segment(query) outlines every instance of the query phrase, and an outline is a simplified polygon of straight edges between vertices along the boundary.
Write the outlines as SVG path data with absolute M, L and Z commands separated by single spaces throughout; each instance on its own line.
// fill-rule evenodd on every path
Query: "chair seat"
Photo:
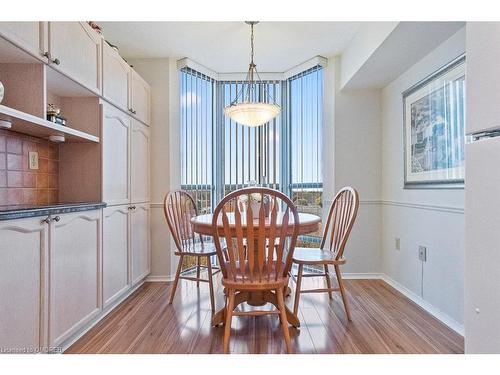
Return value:
M 313 265 L 322 264 L 345 264 L 345 259 L 336 259 L 336 255 L 334 252 L 327 250 L 323 250 L 319 248 L 308 248 L 296 247 L 294 251 L 293 258 L 293 262 L 299 264 Z
M 233 288 L 239 290 L 264 290 L 275 289 L 279 287 L 283 287 L 288 284 L 288 277 L 282 275 L 276 278 L 276 262 L 273 261 L 270 272 L 267 271 L 267 264 L 262 271 L 262 279 L 259 281 L 258 272 L 254 268 L 254 280 L 250 280 L 249 262 L 245 260 L 245 279 L 242 274 L 237 274 L 235 279 L 229 274 L 227 278 L 223 278 L 222 283 L 225 287 Z M 226 260 L 225 265 L 226 270 L 232 269 Z M 280 271 L 283 272 L 285 265 L 283 264 Z M 238 269 L 239 267 L 239 262 L 235 262 Z M 269 281 L 268 278 L 268 273 L 269 275 Z
M 211 256 L 216 254 L 215 244 L 211 243 L 197 243 L 193 245 L 195 246 L 186 247 L 182 252 L 182 253 L 178 251 L 175 252 L 176 255 L 181 255 L 181 254 L 185 255 L 194 256 Z

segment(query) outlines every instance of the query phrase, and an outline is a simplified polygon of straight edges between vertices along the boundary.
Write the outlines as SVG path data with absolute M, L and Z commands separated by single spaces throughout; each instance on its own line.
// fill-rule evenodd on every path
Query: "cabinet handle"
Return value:
M 54 221 L 59 222 L 60 220 L 60 216 L 56 216 L 51 220 Z
M 48 217 L 46 218 L 42 220 L 41 219 L 41 224 L 49 224 L 50 222 L 50 218 Z
M 134 205 L 130 207 L 132 208 L 130 209 L 135 210 L 136 208 L 136 206 Z
M 47 51 L 43 53 L 43 56 L 49 59 L 50 61 L 51 59 L 51 57 L 50 52 Z
M 136 111 L 132 108 L 129 109 L 129 110 L 132 114 L 136 114 Z
M 52 58 L 52 62 L 57 65 L 60 65 L 60 60 L 57 58 L 53 59 Z

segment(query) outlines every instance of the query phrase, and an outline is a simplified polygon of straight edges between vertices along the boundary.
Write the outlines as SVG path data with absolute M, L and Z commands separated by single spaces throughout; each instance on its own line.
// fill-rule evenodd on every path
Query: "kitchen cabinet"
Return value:
M 131 202 L 135 203 L 148 202 L 150 198 L 149 173 L 150 132 L 149 128 L 143 124 L 133 119 L 131 131 Z
M 132 123 L 132 119 L 123 112 L 108 104 L 103 104 L 102 133 L 102 170 L 103 200 L 109 205 L 115 205 L 126 204 L 130 202 L 130 138 Z
M 500 128 L 500 106 L 497 105 L 500 100 L 500 74 L 491 74 L 498 71 L 498 67 L 500 63 L 500 22 L 468 22 L 466 33 L 466 54 L 467 58 L 466 75 L 466 110 L 466 133 L 469 134 L 484 130 Z
M 103 97 L 125 111 L 129 111 L 129 77 L 131 69 L 127 62 L 124 61 L 117 51 L 112 48 L 105 42 L 102 43 L 103 67 Z
M 98 315 L 101 309 L 101 246 L 102 210 L 96 210 L 58 215 L 50 219 L 49 283 L 50 287 L 49 308 L 49 345 L 54 346 L 59 345 L 78 331 Z
M 44 295 L 47 290 L 45 272 L 47 268 L 46 264 L 48 252 L 48 226 L 41 222 L 40 218 L 31 218 L 0 222 L 0 314 L 0 348 L 38 348 L 45 345 L 45 339 L 47 326 L 45 322 L 46 308 Z
M 50 55 L 49 62 L 56 69 L 67 75 L 72 79 L 96 93 L 101 94 L 101 65 L 102 37 L 85 22 L 49 22 L 49 51 Z
M 129 233 L 129 219 L 131 210 L 129 205 L 108 207 L 103 210 L 103 292 L 104 308 L 112 303 L 126 291 L 129 285 L 129 252 L 130 248 L 129 243 L 130 238 Z
M 130 232 L 131 254 L 131 273 L 132 283 L 135 284 L 140 281 L 150 273 L 150 243 L 149 239 L 150 221 L 150 211 L 149 204 L 145 204 L 136 204 L 132 205 L 130 217 Z
M 47 35 L 46 31 L 47 27 L 46 22 L 0 22 L 0 35 L 13 43 L 33 56 L 47 63 L 47 58 L 43 55 L 46 51 L 47 43 L 46 41 Z
M 144 123 L 148 125 L 150 124 L 150 87 L 148 83 L 136 72 L 131 68 L 130 76 L 129 109 L 132 114 L 139 120 Z

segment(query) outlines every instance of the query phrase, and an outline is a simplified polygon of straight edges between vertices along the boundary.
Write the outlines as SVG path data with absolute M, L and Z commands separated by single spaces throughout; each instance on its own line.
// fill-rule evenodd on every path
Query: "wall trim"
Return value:
M 454 331 L 464 337 L 464 326 L 431 304 L 390 277 L 383 273 L 381 279 L 423 309 Z
M 451 213 L 464 214 L 464 207 L 459 207 L 439 205 L 431 205 L 415 203 L 402 202 L 396 201 L 386 200 L 382 200 L 379 202 L 383 205 L 393 206 L 397 206 L 411 208 L 421 209 L 433 211 L 446 212 Z

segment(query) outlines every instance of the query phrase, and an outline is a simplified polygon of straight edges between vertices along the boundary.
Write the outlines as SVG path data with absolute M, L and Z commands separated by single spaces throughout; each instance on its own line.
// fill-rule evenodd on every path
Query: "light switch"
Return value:
M 29 160 L 29 169 L 33 169 L 35 170 L 39 169 L 38 162 L 38 152 L 29 152 L 28 158 Z

